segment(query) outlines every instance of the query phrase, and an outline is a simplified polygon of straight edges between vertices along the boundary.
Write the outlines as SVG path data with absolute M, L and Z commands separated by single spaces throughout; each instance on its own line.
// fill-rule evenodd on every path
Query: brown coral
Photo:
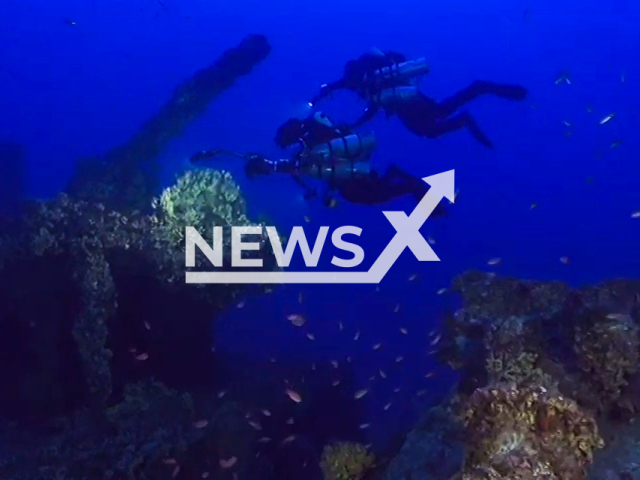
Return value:
M 468 401 L 463 412 L 463 421 L 466 427 L 469 451 L 468 461 L 463 475 L 463 479 L 547 479 L 580 480 L 584 478 L 586 468 L 592 461 L 593 452 L 603 446 L 595 420 L 580 410 L 574 401 L 552 393 L 543 387 L 535 387 L 518 389 L 514 388 L 491 387 L 477 390 Z
M 605 315 L 596 313 L 592 315 L 591 322 L 577 325 L 575 333 L 575 351 L 579 355 L 582 368 L 585 372 L 589 372 L 598 385 L 598 390 L 602 393 L 606 400 L 615 401 L 619 399 L 622 390 L 627 384 L 628 376 L 638 371 L 638 364 L 640 360 L 640 331 L 629 315 Z
M 360 480 L 364 475 L 374 464 L 374 456 L 361 444 L 346 442 L 341 442 L 333 444 L 324 447 L 320 464 L 325 480 Z

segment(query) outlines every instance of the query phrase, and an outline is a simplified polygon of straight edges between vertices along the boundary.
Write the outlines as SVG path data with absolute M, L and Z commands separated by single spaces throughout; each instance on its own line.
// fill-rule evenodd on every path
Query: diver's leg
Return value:
M 441 116 L 447 117 L 451 115 L 464 105 L 481 96 L 486 95 L 492 95 L 511 100 L 523 100 L 527 94 L 527 89 L 519 85 L 507 84 L 503 84 L 487 81 L 474 81 L 472 84 L 456 93 L 438 104 Z
M 493 148 L 493 145 L 486 135 L 481 130 L 472 116 L 467 111 L 453 116 L 429 125 L 422 133 L 429 138 L 435 138 L 443 135 L 463 128 L 467 128 L 477 141 L 489 148 Z
M 418 204 L 428 192 L 429 186 L 423 180 L 410 174 L 394 164 L 390 166 L 383 176 L 380 179 L 379 186 L 380 190 L 385 192 L 388 201 L 408 195 L 412 195 Z M 435 217 L 444 216 L 447 212 L 441 201 L 430 216 Z
M 376 205 L 383 204 L 399 196 L 406 194 L 406 192 L 398 192 L 398 189 L 389 180 L 384 177 L 380 177 L 375 171 L 371 171 L 369 174 L 356 176 L 338 184 L 337 188 L 340 194 L 347 202 L 362 205 L 367 205 L 371 206 Z

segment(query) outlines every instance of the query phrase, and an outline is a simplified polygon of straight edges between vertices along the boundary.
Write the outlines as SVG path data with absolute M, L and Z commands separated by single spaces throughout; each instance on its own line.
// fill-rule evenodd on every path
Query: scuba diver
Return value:
M 408 130 L 419 136 L 435 138 L 448 133 L 465 128 L 481 143 L 489 148 L 493 148 L 492 143 L 479 127 L 473 117 L 466 111 L 459 111 L 462 107 L 477 98 L 486 95 L 493 95 L 510 100 L 519 101 L 526 99 L 527 91 L 523 86 L 476 80 L 467 87 L 440 102 L 434 100 L 424 95 L 416 85 L 417 78 L 430 72 L 424 58 L 408 61 L 405 56 L 396 52 L 384 52 L 374 49 L 355 60 L 350 61 L 345 65 L 343 78 L 335 82 L 323 85 L 320 91 L 310 103 L 314 105 L 337 90 L 346 89 L 353 91 L 369 103 L 362 117 L 351 126 L 357 127 L 372 119 L 380 109 L 384 110 L 388 118 L 394 114 L 398 116 Z
M 317 191 L 309 186 L 303 177 L 313 178 L 326 181 L 329 188 L 322 199 L 327 206 L 335 206 L 337 203 L 332 193 L 336 192 L 349 203 L 365 205 L 378 205 L 411 194 L 418 203 L 429 189 L 428 185 L 419 178 L 412 176 L 395 165 L 390 167 L 383 175 L 372 169 L 369 160 L 377 142 L 373 133 L 362 135 L 353 133 L 345 127 L 336 127 L 323 113 L 319 112 L 304 120 L 290 119 L 277 130 L 276 143 L 283 148 L 291 147 L 298 144 L 301 148 L 289 158 L 272 160 L 255 153 L 244 154 L 223 150 L 216 150 L 197 152 L 191 159 L 192 164 L 205 161 L 220 155 L 227 155 L 245 160 L 245 174 L 250 178 L 277 173 L 290 175 L 305 191 L 305 200 L 317 197 Z M 437 216 L 447 213 L 443 206 L 439 205 L 432 215 Z

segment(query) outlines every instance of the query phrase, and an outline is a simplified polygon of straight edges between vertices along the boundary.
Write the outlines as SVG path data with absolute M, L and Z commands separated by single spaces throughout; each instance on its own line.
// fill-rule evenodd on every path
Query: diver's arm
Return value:
M 378 111 L 379 107 L 377 105 L 370 103 L 365 109 L 363 115 L 353 124 L 350 127 L 354 129 L 373 119 Z
M 346 83 L 344 79 L 337 80 L 338 81 L 327 84 L 322 85 L 319 93 L 309 102 L 313 105 L 316 105 L 319 101 L 329 96 L 334 92 L 338 90 L 346 88 Z
M 297 174 L 293 172 L 292 176 L 294 180 L 298 185 L 304 189 L 304 199 L 307 200 L 317 197 L 317 190 L 311 187 Z
M 190 158 L 190 162 L 194 164 L 204 161 L 209 160 L 220 155 L 224 155 L 239 158 L 246 159 L 247 155 L 234 152 L 226 150 L 217 149 L 213 150 L 206 150 L 200 151 L 194 154 Z

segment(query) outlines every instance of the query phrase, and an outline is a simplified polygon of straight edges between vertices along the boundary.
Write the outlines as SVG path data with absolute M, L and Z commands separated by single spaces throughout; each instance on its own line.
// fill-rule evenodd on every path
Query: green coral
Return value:
M 362 444 L 347 442 L 339 442 L 333 444 L 327 445 L 323 450 L 320 464 L 325 480 L 358 480 L 362 478 L 369 469 L 373 467 L 374 463 L 374 457 Z
M 159 212 L 159 217 L 176 242 L 184 241 L 185 226 L 191 226 L 200 232 L 213 226 L 248 226 L 252 224 L 247 217 L 247 207 L 238 185 L 229 172 L 216 170 L 188 171 L 178 179 L 174 185 L 164 190 L 158 201 L 154 201 L 154 205 Z

